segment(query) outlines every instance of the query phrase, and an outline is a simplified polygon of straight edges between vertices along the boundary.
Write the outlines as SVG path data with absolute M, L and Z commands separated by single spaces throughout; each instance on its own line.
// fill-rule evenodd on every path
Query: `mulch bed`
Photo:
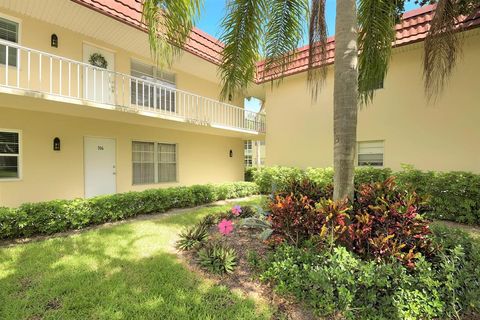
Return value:
M 275 312 L 272 319 L 282 319 L 301 320 L 318 319 L 301 304 L 292 297 L 280 296 L 273 291 L 272 287 L 268 284 L 260 282 L 255 271 L 250 265 L 247 260 L 247 255 L 249 251 L 256 251 L 259 257 L 264 257 L 270 249 L 258 237 L 261 231 L 253 229 L 241 228 L 235 228 L 233 232 L 226 236 L 221 236 L 218 231 L 217 225 L 211 227 L 210 233 L 213 238 L 221 237 L 221 241 L 234 248 L 237 253 L 237 266 L 232 274 L 217 275 L 209 273 L 200 268 L 196 262 L 196 253 L 193 251 L 179 251 L 179 255 L 186 264 L 190 270 L 214 281 L 219 284 L 225 285 L 233 291 L 256 300 L 264 301 L 273 306 Z

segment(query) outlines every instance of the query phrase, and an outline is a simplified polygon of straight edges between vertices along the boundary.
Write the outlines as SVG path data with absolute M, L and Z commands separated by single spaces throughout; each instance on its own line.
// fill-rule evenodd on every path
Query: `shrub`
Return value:
M 429 221 L 419 217 L 419 208 L 422 200 L 413 192 L 410 193 L 397 188 L 393 176 L 382 182 L 372 183 L 362 185 L 356 195 L 354 203 L 354 213 L 349 228 L 349 235 L 348 244 L 353 251 L 365 258 L 383 259 L 393 257 L 410 267 L 414 267 L 414 261 L 418 254 L 430 255 L 433 250 L 430 239 Z
M 254 176 L 256 172 L 256 171 L 260 170 L 256 167 L 246 167 L 244 173 L 244 180 L 248 182 L 253 182 L 254 180 Z
M 228 273 L 232 273 L 236 266 L 237 255 L 235 249 L 228 247 L 220 242 L 211 242 L 206 245 L 198 251 L 198 255 L 197 256 L 199 265 L 203 268 L 210 272 L 219 274 Z
M 274 233 L 281 236 L 289 242 L 297 245 L 314 236 L 318 236 L 324 240 L 329 236 L 335 240 L 341 238 L 347 229 L 348 210 L 349 208 L 346 202 L 342 203 L 335 203 L 332 201 L 323 199 L 316 205 L 312 200 L 305 196 L 298 196 L 290 195 L 283 197 L 277 195 L 275 199 L 270 205 L 270 214 L 268 218 L 272 226 Z
M 441 293 L 446 304 L 446 315 L 450 318 L 456 317 L 458 313 L 462 312 L 466 314 L 473 313 L 480 313 L 480 271 L 480 240 L 476 240 L 460 229 L 442 225 L 432 225 L 433 240 L 439 247 L 439 252 L 433 260 L 438 277 L 442 284 Z
M 189 187 L 177 187 L 162 189 L 153 189 L 140 192 L 130 192 L 97 197 L 89 199 L 58 200 L 36 203 L 26 203 L 17 208 L 0 208 L 0 239 L 24 237 L 39 234 L 49 234 L 74 229 L 80 229 L 92 225 L 121 220 L 141 214 L 162 213 L 175 208 L 184 208 L 228 198 L 238 198 L 258 193 L 258 188 L 254 183 L 246 182 L 236 182 L 217 185 L 197 185 Z
M 334 317 L 352 319 L 431 319 L 441 317 L 444 313 L 444 305 L 440 292 L 441 282 L 435 279 L 435 274 L 431 272 L 432 264 L 420 258 L 416 269 L 412 271 L 394 261 L 389 263 L 372 261 L 364 261 L 343 247 L 336 247 L 331 250 L 318 251 L 310 247 L 300 248 L 288 245 L 282 245 L 264 262 L 259 264 L 263 269 L 259 279 L 272 282 L 278 292 L 292 294 L 312 308 L 317 315 L 325 317 Z
M 480 175 L 467 172 L 439 172 L 415 170 L 410 166 L 404 166 L 404 171 L 394 172 L 387 168 L 355 168 L 355 184 L 357 188 L 366 183 L 385 181 L 390 176 L 395 176 L 399 187 L 405 190 L 414 191 L 419 195 L 428 199 L 428 209 L 426 213 L 430 218 L 449 220 L 462 223 L 475 224 L 480 224 Z M 286 167 L 268 167 L 257 171 L 254 175 L 254 180 L 262 194 L 268 194 L 272 192 L 290 193 L 289 187 L 292 181 L 301 181 L 306 179 L 318 186 L 318 193 L 324 192 L 323 188 L 333 184 L 333 168 L 311 168 L 304 170 Z
M 179 249 L 185 251 L 198 248 L 207 240 L 209 235 L 208 230 L 205 224 L 200 223 L 193 226 L 183 231 L 181 231 L 179 235 L 180 239 L 177 241 L 176 246 Z

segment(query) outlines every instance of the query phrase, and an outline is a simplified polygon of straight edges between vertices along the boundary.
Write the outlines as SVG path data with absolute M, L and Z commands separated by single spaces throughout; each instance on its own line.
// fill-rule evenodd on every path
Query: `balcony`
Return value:
M 205 97 L 170 87 L 166 85 L 121 73 L 97 67 L 81 62 L 0 40 L 0 80 L 0 88 L 4 92 L 27 92 L 31 95 L 53 100 L 79 103 L 94 107 L 104 108 L 197 125 L 240 132 L 248 134 L 261 134 L 266 132 L 265 115 L 249 111 L 242 108 Z

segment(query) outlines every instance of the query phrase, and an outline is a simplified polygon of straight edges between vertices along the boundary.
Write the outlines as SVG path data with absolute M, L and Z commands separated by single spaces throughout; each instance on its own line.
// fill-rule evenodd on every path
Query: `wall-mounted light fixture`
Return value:
M 229 94 L 228 97 L 228 101 L 231 102 L 233 98 L 232 94 Z
M 229 157 L 232 158 L 233 156 L 233 150 L 230 149 L 229 153 Z
M 59 138 L 57 137 L 55 137 L 53 141 L 53 150 L 56 151 L 60 151 L 61 147 L 61 143 Z
M 58 47 L 58 38 L 56 34 L 52 34 L 51 37 L 51 47 L 59 48 Z

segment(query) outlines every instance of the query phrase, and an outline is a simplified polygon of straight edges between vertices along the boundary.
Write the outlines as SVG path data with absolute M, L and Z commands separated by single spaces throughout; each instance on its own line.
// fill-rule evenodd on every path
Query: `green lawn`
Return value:
M 0 248 L 0 319 L 268 319 L 271 315 L 269 307 L 231 292 L 225 287 L 203 279 L 190 272 L 178 261 L 173 248 L 179 230 L 186 225 L 192 224 L 206 214 L 228 209 L 230 205 L 190 210 L 185 213 L 148 220 L 139 220 L 84 232 L 79 234 Z

